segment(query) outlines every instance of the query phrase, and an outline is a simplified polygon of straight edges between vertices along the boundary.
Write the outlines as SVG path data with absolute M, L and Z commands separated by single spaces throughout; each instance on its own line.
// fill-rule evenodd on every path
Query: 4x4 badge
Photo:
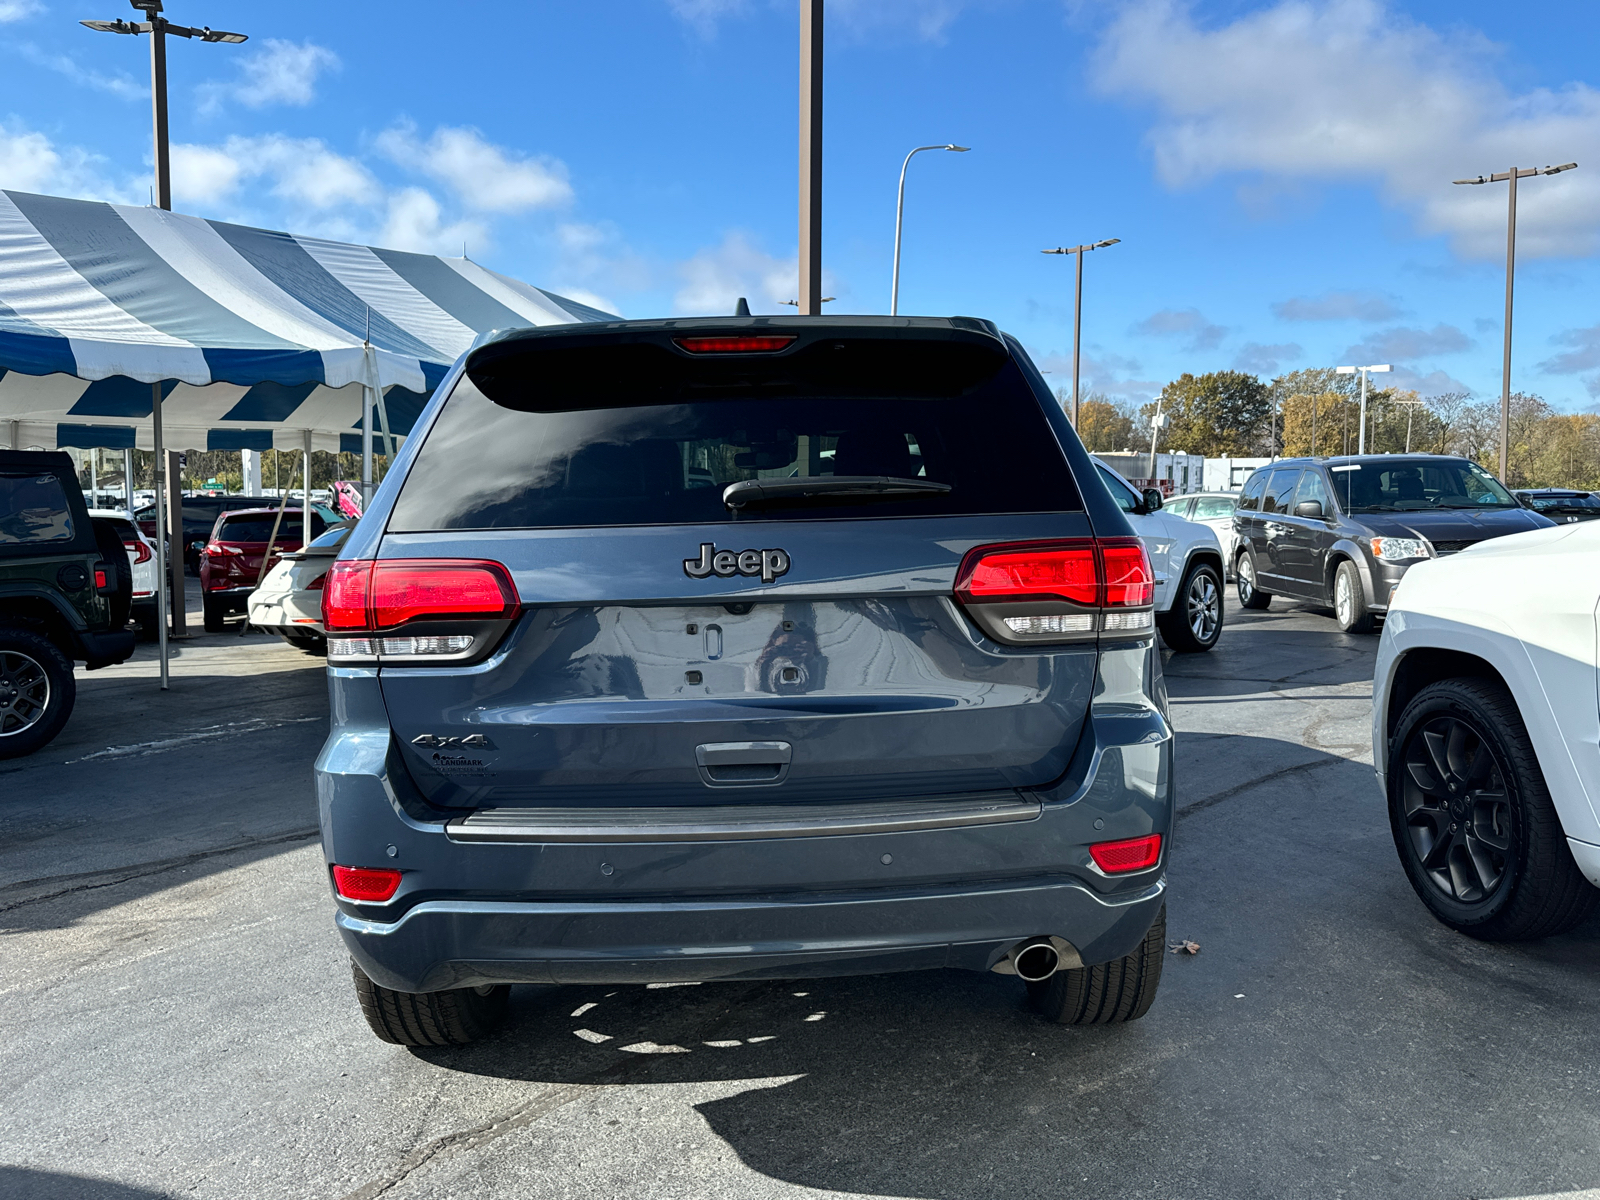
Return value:
M 458 747 L 467 748 L 494 749 L 492 743 L 483 735 L 477 734 L 460 737 L 446 737 L 424 733 L 411 740 L 413 745 L 436 748 Z
M 699 559 L 684 559 L 683 568 L 688 577 L 699 579 L 715 574 L 722 577 L 731 577 L 737 574 L 752 577 L 758 576 L 767 584 L 789 571 L 791 560 L 786 551 L 776 548 L 758 550 L 748 549 L 738 552 L 726 550 L 717 551 L 713 543 L 701 543 Z

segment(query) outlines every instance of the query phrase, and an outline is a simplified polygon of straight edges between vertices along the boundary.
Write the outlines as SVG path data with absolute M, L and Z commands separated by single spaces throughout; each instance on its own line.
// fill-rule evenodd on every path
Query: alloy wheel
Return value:
M 1209 644 L 1216 635 L 1220 622 L 1220 593 L 1211 575 L 1205 571 L 1198 571 L 1192 576 L 1187 592 L 1186 601 L 1189 624 L 1196 639 L 1203 644 Z
M 1353 598 L 1348 574 L 1342 571 L 1335 578 L 1335 611 L 1341 624 L 1348 625 L 1352 619 L 1353 611 Z
M 1250 558 L 1246 555 L 1241 557 L 1236 568 L 1236 578 L 1238 591 L 1242 602 L 1248 603 L 1255 590 L 1253 564 Z
M 1402 785 L 1406 834 L 1421 871 L 1441 894 L 1460 903 L 1478 903 L 1491 897 L 1504 879 L 1513 854 L 1512 809 L 1501 768 L 1489 744 L 1471 725 L 1453 716 L 1441 715 L 1419 724 L 1409 735 L 1402 757 L 1406 773 Z
M 34 726 L 43 718 L 49 706 L 51 695 L 49 678 L 42 665 L 28 655 L 15 651 L 0 651 L 0 737 L 18 734 Z

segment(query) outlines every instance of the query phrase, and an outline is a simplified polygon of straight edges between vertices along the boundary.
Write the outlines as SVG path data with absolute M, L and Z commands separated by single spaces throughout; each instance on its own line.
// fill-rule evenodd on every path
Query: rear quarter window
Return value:
M 854 396 L 836 381 L 808 395 L 804 373 L 716 388 L 675 381 L 675 391 L 643 386 L 634 394 L 551 396 L 538 371 L 539 355 L 529 353 L 526 384 L 501 367 L 483 389 L 470 373 L 463 375 L 430 429 L 397 499 L 388 527 L 397 533 L 443 530 L 719 523 L 734 520 L 803 520 L 1076 511 L 1083 508 L 1078 488 L 1036 395 L 1011 359 L 948 394 L 910 378 L 906 385 Z M 723 489 L 734 482 L 813 476 L 886 476 L 947 484 L 948 492 L 766 504 L 735 517 L 723 504 Z
M 65 486 L 53 472 L 0 472 L 0 545 L 16 545 L 38 543 L 71 542 L 76 534 Z

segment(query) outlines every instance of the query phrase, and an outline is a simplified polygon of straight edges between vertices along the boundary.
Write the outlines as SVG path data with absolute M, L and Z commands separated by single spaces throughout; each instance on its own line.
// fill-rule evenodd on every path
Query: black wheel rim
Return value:
M 1209 643 L 1216 637 L 1220 626 L 1220 613 L 1221 597 L 1220 590 L 1209 572 L 1199 571 L 1191 578 L 1186 597 L 1188 621 L 1194 637 L 1201 643 Z
M 1420 723 L 1410 734 L 1401 757 L 1404 773 L 1401 782 L 1406 836 L 1420 870 L 1441 895 L 1460 904 L 1477 904 L 1492 898 L 1506 879 L 1514 848 L 1511 803 L 1501 768 L 1490 745 L 1476 729 L 1457 717 L 1441 715 Z
M 49 678 L 41 664 L 28 655 L 15 651 L 0 651 L 0 737 L 13 736 L 33 727 L 44 717 L 49 705 L 51 692 Z

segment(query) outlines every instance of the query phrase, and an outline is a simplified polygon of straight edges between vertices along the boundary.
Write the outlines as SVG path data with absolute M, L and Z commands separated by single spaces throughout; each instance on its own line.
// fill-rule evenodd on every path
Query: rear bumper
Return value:
M 251 623 L 260 628 L 287 632 L 323 635 L 320 610 L 307 611 L 296 600 L 296 594 L 282 592 L 265 594 L 257 591 L 250 596 L 248 608 Z
M 1099 897 L 1081 885 L 1057 881 L 929 892 L 670 902 L 422 902 L 390 924 L 339 914 L 336 922 L 352 957 L 381 986 L 413 992 L 498 983 L 595 984 L 815 977 L 948 967 L 987 971 L 1021 938 L 1053 933 L 1072 942 L 1084 962 L 1108 961 L 1131 952 L 1148 929 L 1164 899 L 1165 880 L 1157 877 L 1134 896 Z

